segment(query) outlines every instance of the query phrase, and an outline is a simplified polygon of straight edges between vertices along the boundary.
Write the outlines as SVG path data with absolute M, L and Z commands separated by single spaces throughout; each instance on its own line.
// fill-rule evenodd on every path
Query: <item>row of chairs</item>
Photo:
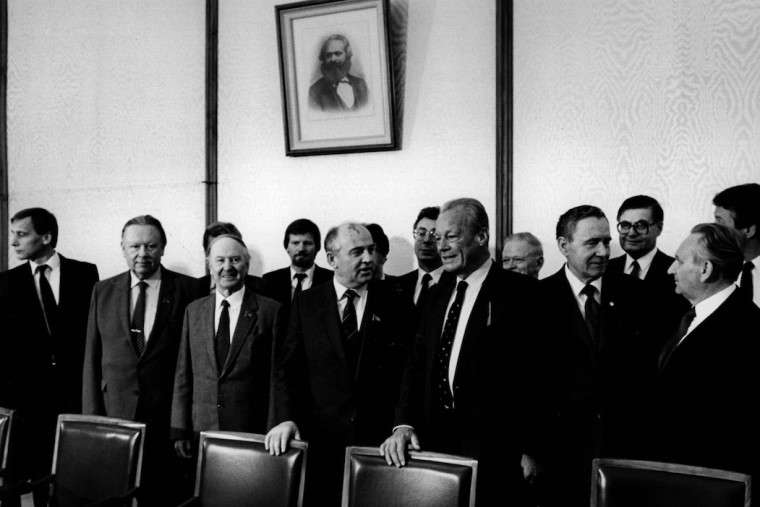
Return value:
M 0 503 L 15 498 L 39 487 L 48 487 L 51 506 L 62 507 L 132 505 L 139 491 L 145 431 L 145 424 L 105 417 L 62 414 L 58 420 L 52 474 L 34 483 L 0 485 Z M 181 506 L 231 507 L 236 506 L 300 507 L 302 503 L 308 448 L 307 442 L 294 441 L 286 454 L 274 457 L 264 450 L 264 435 L 219 431 L 201 432 L 194 496 Z M 423 507 L 473 507 L 476 503 L 477 460 L 429 452 L 412 452 L 407 466 L 401 469 L 387 465 L 374 447 L 349 447 L 346 451 L 342 507 L 408 506 Z M 751 487 L 748 475 L 698 467 L 630 460 L 596 459 L 593 464 L 591 507 L 749 507 Z M 4 477 L 13 429 L 13 411 L 0 408 L 0 478 Z

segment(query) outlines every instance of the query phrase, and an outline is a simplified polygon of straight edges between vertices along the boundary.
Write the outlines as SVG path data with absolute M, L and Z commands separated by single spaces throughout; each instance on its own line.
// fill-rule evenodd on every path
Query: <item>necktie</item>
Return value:
M 57 313 L 57 306 L 52 289 L 45 275 L 46 270 L 50 268 L 48 265 L 44 264 L 37 267 L 36 270 L 39 275 L 39 281 L 41 300 L 42 298 L 43 309 L 49 334 L 52 336 L 55 328 Z
M 144 281 L 138 282 L 139 294 L 134 308 L 131 326 L 131 331 L 132 337 L 138 356 L 141 356 L 144 351 L 145 347 L 144 325 L 146 305 L 146 291 L 148 284 Z
M 741 292 L 751 300 L 754 298 L 753 286 L 752 271 L 755 267 L 752 261 L 748 261 L 744 263 L 740 279 L 740 286 Z
M 223 300 L 221 303 L 222 309 L 220 315 L 217 331 L 215 338 L 215 346 L 216 350 L 218 371 L 221 372 L 228 356 L 230 345 L 230 331 L 229 304 L 227 300 Z
M 303 289 L 303 280 L 307 277 L 306 273 L 296 273 L 293 277 L 297 279 L 297 282 L 293 293 L 293 297 L 295 297 L 295 294 L 300 293 Z
M 416 306 L 419 308 L 424 308 L 425 303 L 429 292 L 429 284 L 432 279 L 432 275 L 429 273 L 425 273 L 422 278 L 421 285 L 421 289 L 417 301 Z
M 586 296 L 585 307 L 585 323 L 594 345 L 598 347 L 599 339 L 599 335 L 601 311 L 601 306 L 596 300 L 597 288 L 591 284 L 587 284 L 582 291 Z
M 443 409 L 448 410 L 453 409 L 453 397 L 449 381 L 449 365 L 451 356 L 451 352 L 454 339 L 467 285 L 466 281 L 460 281 L 456 289 L 457 293 L 455 299 L 450 308 L 444 325 L 443 330 L 436 353 L 434 367 L 436 372 L 435 385 L 438 401 Z
M 634 260 L 631 265 L 631 270 L 630 275 L 635 278 L 640 278 L 640 266 L 636 259 Z
M 691 309 L 684 314 L 682 318 L 678 329 L 675 333 L 666 343 L 658 359 L 658 367 L 661 371 L 667 363 L 670 356 L 681 340 L 686 334 L 690 326 L 696 315 L 695 308 L 691 306 Z
M 344 104 L 347 109 L 351 109 L 354 105 L 355 101 L 355 96 L 353 88 L 348 79 L 344 78 L 337 83 L 336 87 L 336 91 L 341 100 Z
M 353 301 L 359 295 L 351 289 L 347 289 L 344 294 L 346 300 L 346 304 L 341 321 L 342 332 L 344 343 L 350 343 L 358 331 L 358 325 L 356 311 Z

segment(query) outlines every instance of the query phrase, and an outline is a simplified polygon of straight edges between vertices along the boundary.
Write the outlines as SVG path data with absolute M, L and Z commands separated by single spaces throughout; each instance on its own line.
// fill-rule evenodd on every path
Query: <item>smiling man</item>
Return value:
M 210 243 L 207 258 L 208 267 L 216 287 L 215 293 L 198 300 L 188 306 L 185 316 L 176 370 L 172 411 L 172 436 L 177 454 L 183 458 L 192 458 L 200 431 L 214 430 L 264 433 L 267 429 L 271 373 L 274 341 L 285 329 L 282 307 L 279 303 L 254 292 L 244 285 L 251 257 L 240 236 L 226 234 L 215 237 Z
M 328 231 L 325 241 L 328 262 L 334 270 L 334 280 L 295 295 L 287 337 L 281 346 L 275 374 L 274 405 L 275 427 L 266 435 L 266 445 L 272 454 L 282 454 L 293 437 L 310 442 L 305 499 L 306 506 L 340 505 L 345 447 L 351 445 L 379 446 L 391 425 L 403 367 L 414 330 L 413 306 L 382 281 L 372 280 L 374 243 L 368 229 L 359 223 L 345 223 Z
M 93 291 L 90 308 L 84 366 L 82 405 L 84 414 L 103 415 L 147 423 L 143 483 L 146 489 L 145 503 L 164 506 L 176 501 L 172 474 L 178 467 L 172 465 L 174 454 L 169 439 L 170 418 L 175 368 L 184 311 L 188 303 L 195 298 L 196 279 L 166 269 L 161 264 L 167 241 L 165 232 L 159 220 L 150 215 L 141 215 L 127 221 L 122 230 L 121 246 L 129 271 L 97 283 Z

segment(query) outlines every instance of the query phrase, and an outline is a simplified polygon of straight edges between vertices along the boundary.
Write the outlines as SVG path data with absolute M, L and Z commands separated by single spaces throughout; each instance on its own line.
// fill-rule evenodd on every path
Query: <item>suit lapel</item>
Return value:
M 555 276 L 557 276 L 558 294 L 565 300 L 559 305 L 567 310 L 567 320 L 571 325 L 572 332 L 589 350 L 596 351 L 586 326 L 584 318 L 579 308 L 576 296 L 573 292 L 563 267 Z
M 232 367 L 244 344 L 248 338 L 258 318 L 257 314 L 258 304 L 254 293 L 250 290 L 246 290 L 238 318 L 234 333 L 232 337 L 228 356 L 220 376 L 224 376 L 228 374 Z
M 492 298 L 494 294 L 494 285 L 499 267 L 493 262 L 479 292 L 466 325 L 465 331 L 462 342 L 455 377 L 459 370 L 465 362 L 464 358 L 468 357 L 477 343 L 479 338 L 490 324 L 492 318 L 493 304 Z
M 161 336 L 169 316 L 175 297 L 175 283 L 174 278 L 170 272 L 161 267 L 161 281 L 157 304 L 155 317 L 150 336 L 148 338 L 143 356 L 147 355 L 158 346 L 157 343 Z
M 130 306 L 131 301 L 130 294 L 131 288 L 130 286 L 131 278 L 129 270 L 120 277 L 113 279 L 115 303 L 115 307 L 119 309 L 119 320 L 122 330 L 122 336 L 126 339 L 130 347 L 135 350 L 131 339 Z
M 215 327 L 216 293 L 214 292 L 203 302 L 201 310 L 201 318 L 199 324 L 200 329 L 197 332 L 197 336 L 206 337 L 210 337 L 209 339 L 203 338 L 203 342 L 209 362 L 212 366 L 218 379 L 221 373 L 218 368 L 216 359 L 215 338 L 216 331 Z
M 314 315 L 325 315 L 325 318 L 319 319 L 323 326 L 323 330 L 326 340 L 337 352 L 339 357 L 343 357 L 342 333 L 340 323 L 341 318 L 338 311 L 337 296 L 333 283 L 324 283 L 323 288 L 324 293 L 323 297 L 316 298 L 317 308 L 317 313 Z M 345 358 L 343 358 L 343 363 L 346 368 Z

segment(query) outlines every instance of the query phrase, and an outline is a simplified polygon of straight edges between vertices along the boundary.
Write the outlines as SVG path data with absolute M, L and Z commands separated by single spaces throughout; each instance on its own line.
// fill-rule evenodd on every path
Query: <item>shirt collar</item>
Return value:
M 636 259 L 639 265 L 640 271 L 645 273 L 649 271 L 648 270 L 658 250 L 656 247 L 649 252 L 638 259 Z M 629 272 L 631 264 L 635 260 L 628 254 L 626 254 L 625 264 L 625 268 L 624 272 Z
M 431 275 L 432 279 L 431 282 L 436 285 L 440 280 L 441 277 L 444 270 L 443 266 L 439 266 L 439 267 L 429 272 L 424 271 L 423 269 L 418 267 L 418 280 L 421 280 L 426 273 Z
M 225 298 L 219 291 L 215 291 L 216 303 L 217 308 L 220 306 L 222 301 L 226 299 L 229 304 L 231 308 L 238 308 L 242 306 L 242 302 L 244 297 L 245 289 L 245 285 L 243 285 L 240 290 L 236 291 L 229 296 Z
M 305 271 L 302 272 L 307 275 L 307 279 L 313 279 L 314 274 L 315 270 L 315 264 L 311 264 L 313 265 Z M 292 281 L 298 271 L 297 272 L 291 264 L 290 269 L 290 280 Z
M 148 284 L 148 286 L 154 289 L 156 288 L 161 280 L 161 272 L 162 268 L 160 267 L 149 277 L 143 280 Z M 141 281 L 133 271 L 130 271 L 130 288 L 133 288 Z
M 576 297 L 580 296 L 580 295 L 586 284 L 577 278 L 570 270 L 567 264 L 565 264 L 565 274 L 573 292 Z M 601 295 L 602 283 L 602 277 L 600 276 L 594 280 L 589 283 L 596 288 Z
M 336 293 L 337 299 L 339 302 L 343 296 L 345 292 L 348 288 L 338 282 L 336 277 L 333 277 L 333 282 Z M 360 288 L 351 289 L 358 294 L 359 298 L 364 298 L 367 292 L 367 288 L 368 284 L 366 284 Z
M 46 262 L 42 263 L 37 263 L 30 260 L 29 263 L 33 276 L 36 272 L 37 267 L 45 264 L 49 266 L 52 272 L 60 267 L 60 257 L 56 250 Z
M 486 278 L 490 269 L 493 264 L 493 262 L 490 258 L 485 262 L 478 268 L 466 278 L 467 286 L 470 290 L 470 293 L 473 293 L 472 289 L 476 288 L 479 290 Z M 457 277 L 457 285 L 463 278 Z
M 696 315 L 696 319 L 703 320 L 717 310 L 717 308 L 725 302 L 738 287 L 734 284 L 730 284 L 729 286 L 717 293 L 696 304 L 694 307 Z

